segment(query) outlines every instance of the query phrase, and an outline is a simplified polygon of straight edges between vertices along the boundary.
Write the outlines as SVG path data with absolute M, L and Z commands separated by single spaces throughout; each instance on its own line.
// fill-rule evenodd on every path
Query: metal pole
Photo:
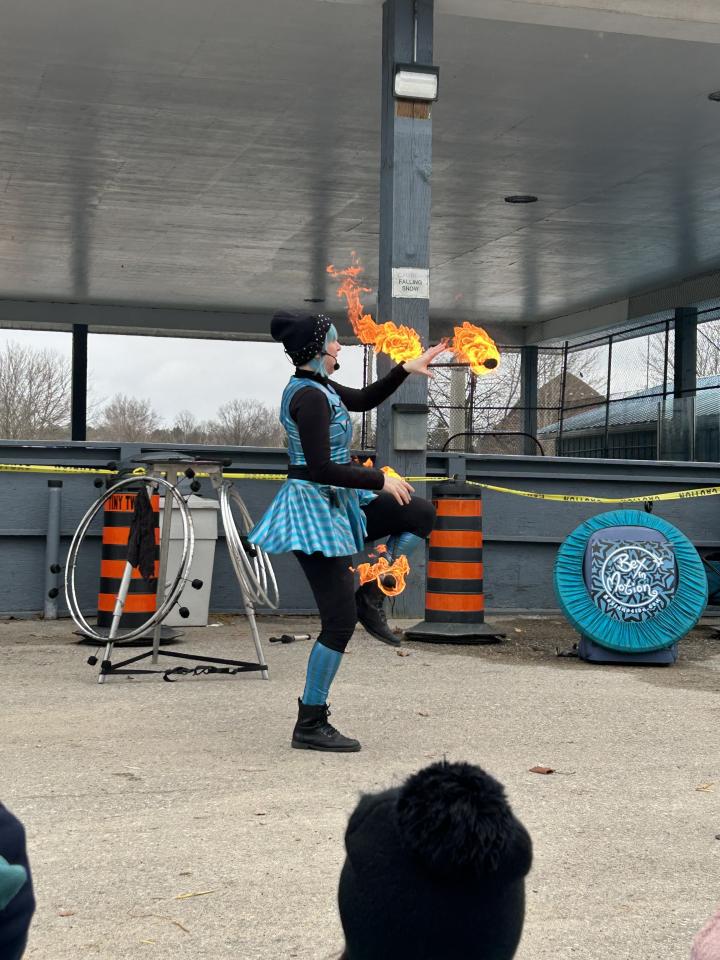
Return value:
M 88 329 L 87 324 L 73 324 L 72 331 L 72 361 L 71 384 L 71 441 L 85 441 L 87 429 L 87 368 L 88 364 L 87 355 Z
M 536 449 L 529 437 L 536 438 L 538 426 L 538 347 L 534 345 L 523 345 L 520 350 L 521 380 L 521 393 L 520 402 L 522 417 L 521 429 L 525 434 L 522 451 L 523 455 L 536 455 Z
M 610 403 L 611 380 L 612 360 L 613 336 L 611 334 L 608 339 L 608 364 L 607 373 L 606 396 L 606 404 L 603 449 L 603 457 L 607 459 L 609 451 L 609 435 Z
M 663 458 L 665 447 L 665 443 L 667 392 L 667 384 L 669 360 L 669 343 L 670 321 L 668 317 L 665 322 L 664 356 L 663 371 L 663 381 L 661 399 L 658 414 L 658 421 L 656 458 L 659 460 Z
M 165 499 L 161 525 L 159 567 L 158 571 L 156 605 L 160 607 L 165 597 L 169 554 L 171 539 L 171 530 L 173 507 L 173 497 L 166 487 Z M 161 637 L 162 623 L 158 622 L 154 628 L 152 662 L 157 664 Z M 167 464 L 166 473 L 166 478 L 168 482 L 176 486 L 181 471 L 176 467 Z
M 563 349 L 563 363 L 561 383 L 560 408 L 560 416 L 558 436 L 556 455 L 561 455 L 564 412 L 567 369 L 568 360 L 569 342 L 565 341 Z
M 111 623 L 98 677 L 98 683 L 104 683 L 106 678 L 106 670 L 109 666 L 114 644 L 117 637 L 118 631 L 132 576 L 132 567 L 130 562 L 126 561 L 118 593 L 116 597 Z M 139 491 L 138 496 L 143 494 Z
M 667 392 L 667 382 L 669 359 L 669 343 L 670 321 L 668 318 L 665 322 L 665 335 L 664 356 L 663 379 L 663 400 Z
M 370 414 L 369 411 L 363 411 L 361 421 L 361 441 L 360 445 L 362 450 L 366 450 L 368 443 L 368 432 L 367 427 Z M 369 345 L 365 345 L 363 349 L 363 387 L 369 386 L 369 350 L 371 349 Z
M 50 620 L 58 620 L 58 607 L 57 598 L 59 591 L 59 575 L 61 571 L 61 566 L 59 561 L 60 553 L 60 536 L 62 491 L 63 481 L 51 478 L 48 482 L 48 511 L 45 558 L 45 581 L 44 618 Z
M 472 452 L 472 435 L 474 424 L 474 410 L 476 383 L 476 373 L 469 371 L 470 382 L 469 393 L 466 415 L 466 430 L 468 434 L 465 445 L 465 452 L 468 453 Z

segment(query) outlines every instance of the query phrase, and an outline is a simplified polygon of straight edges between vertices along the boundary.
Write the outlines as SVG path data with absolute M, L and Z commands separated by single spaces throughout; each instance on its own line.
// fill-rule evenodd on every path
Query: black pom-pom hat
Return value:
M 524 924 L 524 879 L 532 864 L 532 844 L 526 829 L 512 812 L 501 784 L 480 768 L 464 763 L 436 763 L 415 774 L 402 787 L 363 797 L 350 818 L 345 837 L 347 856 L 340 878 L 339 906 L 349 960 L 508 960 L 515 955 Z
M 271 336 L 277 341 L 282 342 L 286 352 L 297 367 L 307 363 L 322 351 L 327 333 L 332 323 L 331 319 L 323 315 L 316 315 L 302 312 L 286 311 L 279 311 L 274 314 L 271 323 Z

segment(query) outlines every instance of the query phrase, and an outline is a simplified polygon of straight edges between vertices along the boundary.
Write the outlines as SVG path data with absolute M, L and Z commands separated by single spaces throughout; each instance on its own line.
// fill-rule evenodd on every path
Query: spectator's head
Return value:
M 720 906 L 715 914 L 710 918 L 694 939 L 691 954 L 691 960 L 718 960 L 720 957 Z
M 347 856 L 340 879 L 339 908 L 346 939 L 346 960 L 509 960 L 515 955 L 524 922 L 524 879 L 532 863 L 532 843 L 524 826 L 514 816 L 500 784 L 478 767 L 462 763 L 436 763 L 411 776 L 402 787 L 363 797 L 351 816 L 346 833 Z

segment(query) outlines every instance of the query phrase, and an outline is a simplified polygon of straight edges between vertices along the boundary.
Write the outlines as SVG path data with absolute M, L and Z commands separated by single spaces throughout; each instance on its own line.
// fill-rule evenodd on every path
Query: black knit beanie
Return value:
M 509 960 L 515 955 L 524 921 L 524 879 L 532 863 L 532 844 L 526 829 L 513 814 L 500 783 L 478 767 L 462 763 L 436 763 L 411 776 L 401 788 L 363 797 L 351 816 L 346 833 L 347 855 L 339 883 L 339 907 L 349 960 Z
M 315 315 L 301 312 L 279 311 L 274 314 L 271 323 L 271 336 L 277 341 L 282 342 L 286 352 L 297 367 L 307 363 L 322 350 L 326 335 L 332 323 L 330 319 L 323 315 Z

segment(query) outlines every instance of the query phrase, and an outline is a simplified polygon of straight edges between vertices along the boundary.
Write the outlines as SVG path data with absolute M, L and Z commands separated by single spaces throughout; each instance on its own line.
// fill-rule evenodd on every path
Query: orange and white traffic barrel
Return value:
M 100 582 L 98 600 L 97 627 L 110 629 L 116 600 L 127 561 L 128 543 L 137 493 L 124 490 L 111 496 L 104 506 Z M 128 592 L 119 626 L 120 630 L 137 629 L 155 612 L 157 580 L 145 580 L 138 569 L 133 569 Z M 155 577 L 157 578 L 159 565 L 159 497 L 155 494 L 150 500 L 155 518 Z
M 430 535 L 425 606 L 425 620 L 406 631 L 405 636 L 411 640 L 444 643 L 469 644 L 493 642 L 506 636 L 491 629 L 484 623 L 485 601 L 483 589 L 484 568 L 483 563 L 482 500 L 481 489 L 457 482 L 437 484 L 433 489 L 433 502 L 437 512 L 434 528 Z

